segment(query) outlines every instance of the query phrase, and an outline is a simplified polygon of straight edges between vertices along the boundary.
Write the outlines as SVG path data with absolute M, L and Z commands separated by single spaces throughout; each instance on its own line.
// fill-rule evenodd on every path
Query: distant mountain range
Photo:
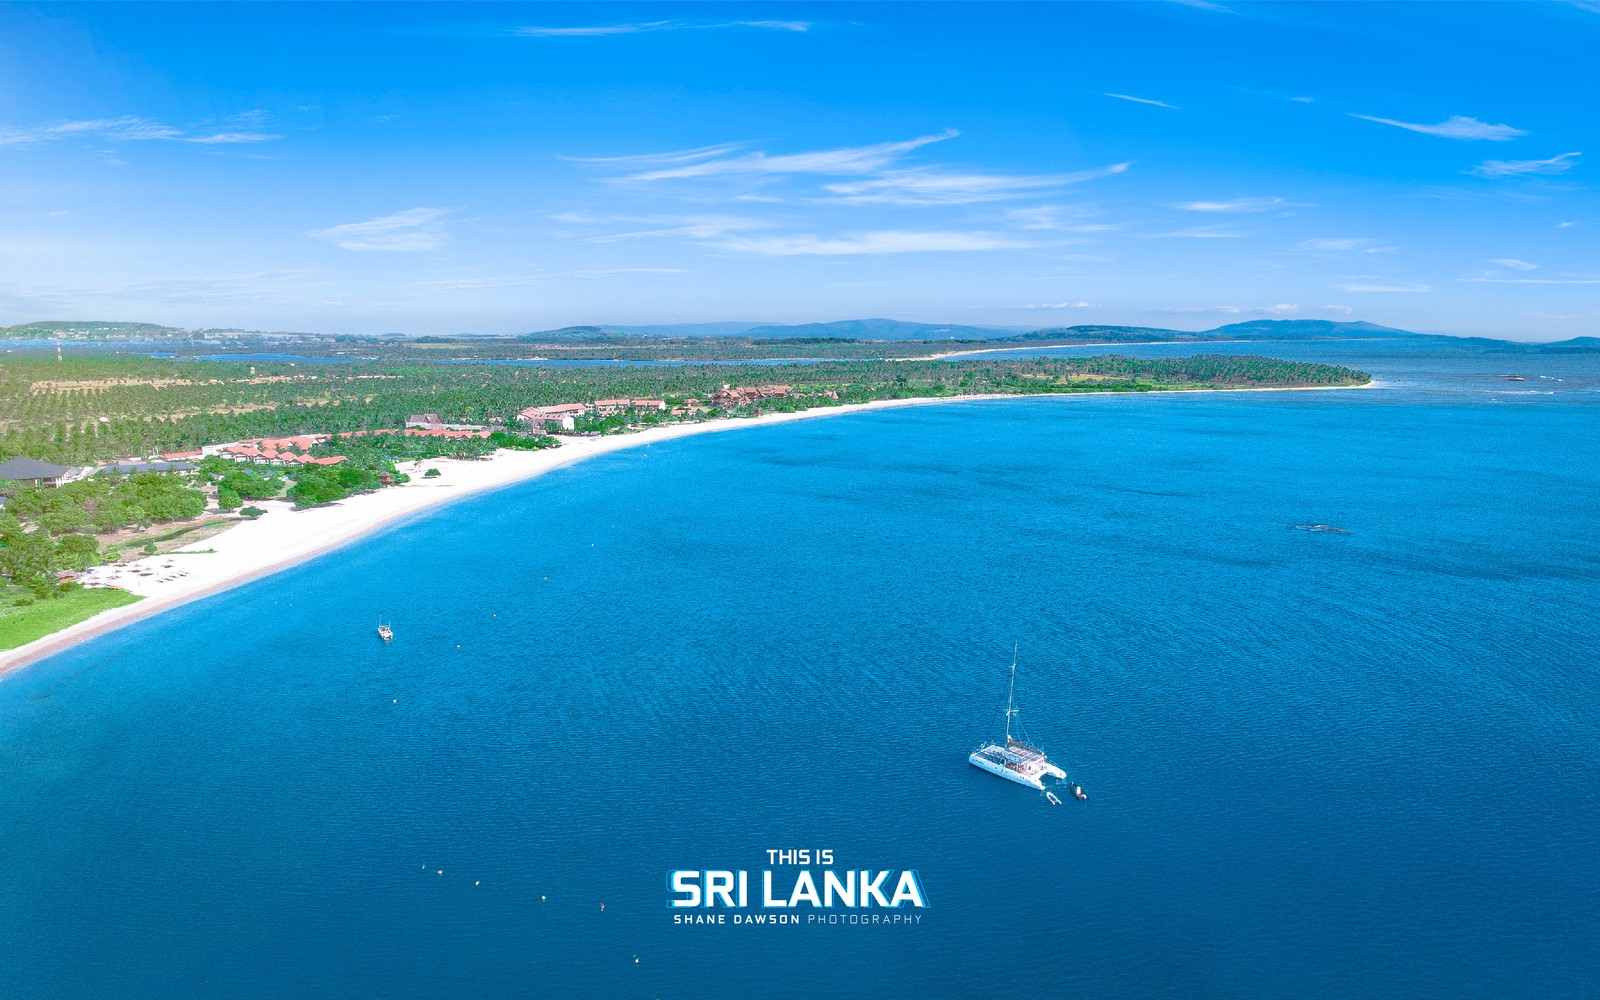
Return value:
M 760 340 L 818 339 L 865 341 L 908 341 L 1083 342 L 1144 343 L 1156 341 L 1284 340 L 1365 337 L 1408 337 L 1421 335 L 1365 322 L 1337 322 L 1317 320 L 1267 320 L 1237 323 L 1199 332 L 1150 327 L 1093 325 L 1039 329 L 921 323 L 875 318 L 790 325 L 739 323 L 639 326 L 619 325 L 571 327 L 531 334 L 518 339 L 533 340 L 593 340 L 620 335 L 651 337 L 736 337 Z
M 644 325 L 616 324 L 567 327 L 522 335 L 515 339 L 529 341 L 596 340 L 620 336 L 652 338 L 706 338 L 737 337 L 761 340 L 823 339 L 834 340 L 918 341 L 953 340 L 990 340 L 1020 333 L 1029 329 L 920 323 L 875 318 L 791 325 L 750 322 L 730 322 Z
M 1424 336 L 1407 331 L 1364 322 L 1339 322 L 1319 320 L 1261 320 L 1230 324 L 1205 331 L 1182 331 L 1160 328 L 1092 325 L 1045 329 L 993 339 L 1011 342 L 1029 342 L 1033 341 L 1099 343 L 1143 343 L 1165 341 L 1185 342 L 1206 341 L 1396 338 Z
M 761 325 L 744 331 L 742 335 L 755 339 L 828 338 L 889 341 L 992 340 L 1016 334 L 1023 328 L 999 328 L 995 327 L 918 323 L 875 318 L 794 325 Z
M 1344 322 L 1321 320 L 1258 320 L 1229 324 L 1201 332 L 1142 326 L 1086 325 L 1034 329 L 923 323 L 874 318 L 790 325 L 749 322 L 727 322 L 647 325 L 580 325 L 519 335 L 474 335 L 410 338 L 395 334 L 367 337 L 338 336 L 338 341 L 395 340 L 436 343 L 508 340 L 523 343 L 606 343 L 629 339 L 703 339 L 857 341 L 979 342 L 1001 344 L 1065 344 L 1315 340 L 1322 339 L 1415 339 L 1484 347 L 1512 347 L 1565 352 L 1600 351 L 1600 337 L 1582 337 L 1546 344 L 1529 344 L 1485 338 L 1466 338 L 1417 333 L 1360 321 Z M 119 321 L 42 321 L 0 328 L 0 339 L 155 340 L 172 338 L 259 337 L 298 339 L 328 339 L 326 335 L 254 332 L 239 330 L 185 330 L 156 324 Z
M 1270 340 L 1421 336 L 1406 331 L 1363 322 L 1337 322 L 1317 320 L 1268 320 L 1237 323 L 1199 332 L 1149 327 L 1094 325 L 1039 329 L 921 323 L 877 318 L 789 325 L 742 323 L 633 326 L 629 325 L 572 327 L 532 334 L 520 339 L 602 339 L 608 335 L 628 334 L 646 337 L 737 337 L 761 340 L 817 339 L 869 341 L 909 341 L 1084 342 L 1140 343 L 1162 341 Z

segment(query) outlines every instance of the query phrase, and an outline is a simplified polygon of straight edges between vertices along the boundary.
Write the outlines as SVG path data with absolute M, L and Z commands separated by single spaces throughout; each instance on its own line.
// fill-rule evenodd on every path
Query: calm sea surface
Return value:
M 1388 346 L 1249 350 L 1365 366 L 1388 387 L 1358 391 L 1054 398 L 918 407 L 703 436 L 621 452 L 416 518 L 306 565 L 136 625 L 0 680 L 0 998 L 332 997 L 1592 997 L 1600 969 L 1600 370 L 1596 356 L 1421 356 Z M 672 927 L 665 879 L 670 869 L 764 869 L 775 848 L 830 848 L 845 868 L 917 869 L 932 903 L 914 927 Z M 1013 642 L 1024 726 L 1092 796 L 1060 806 L 968 766 L 965 754 L 1000 731 Z M 373 635 L 380 615 L 397 631 L 389 646 Z

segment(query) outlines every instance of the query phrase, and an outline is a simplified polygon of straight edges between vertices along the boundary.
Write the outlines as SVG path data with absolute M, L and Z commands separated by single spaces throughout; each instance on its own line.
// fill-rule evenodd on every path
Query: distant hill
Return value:
M 1323 320 L 1258 320 L 1225 325 L 1206 332 L 1207 337 L 1222 339 L 1274 339 L 1278 340 L 1371 337 L 1408 337 L 1417 335 L 1408 331 L 1360 321 L 1352 322 L 1339 322 Z
M 742 335 L 754 339 L 833 338 L 857 340 L 921 341 L 953 340 L 990 340 L 1014 334 L 1016 329 L 940 324 L 930 324 L 875 318 L 792 325 L 771 325 L 757 326 L 744 330 Z
M 1145 343 L 1162 341 L 1195 342 L 1242 340 L 1348 339 L 1355 338 L 1419 336 L 1406 331 L 1364 322 L 1339 322 L 1319 320 L 1260 320 L 1230 324 L 1204 331 L 1184 331 L 1145 327 L 1090 325 L 1045 329 L 996 339 L 1011 342 Z
M 752 329 L 771 325 L 758 322 L 731 322 L 723 322 L 641 325 L 619 324 L 606 324 L 607 328 L 645 337 L 689 338 L 729 337 L 745 335 Z
M 595 325 L 567 326 L 566 327 L 517 336 L 511 339 L 521 342 L 577 341 L 575 342 L 612 342 L 629 339 L 633 336 L 626 331 Z
M 72 339 L 143 339 L 188 336 L 187 331 L 155 324 L 119 321 L 38 321 L 0 329 L 0 338 L 37 339 L 57 337 Z
M 1136 343 L 1158 341 L 1207 339 L 1203 334 L 1159 328 L 1097 325 L 1081 325 L 1064 328 L 1047 328 L 1019 334 L 990 338 L 1002 342 L 1056 342 L 1067 341 L 1087 343 Z
M 876 318 L 791 325 L 740 322 L 691 323 L 687 324 L 571 326 L 517 336 L 516 340 L 529 342 L 552 341 L 593 341 L 633 338 L 684 338 L 688 339 L 745 338 L 753 340 L 884 341 L 988 340 L 1015 333 L 1016 329 L 921 323 Z
M 1600 352 L 1600 337 L 1585 336 L 1557 342 L 1528 345 L 1543 351 L 1554 353 L 1583 353 Z

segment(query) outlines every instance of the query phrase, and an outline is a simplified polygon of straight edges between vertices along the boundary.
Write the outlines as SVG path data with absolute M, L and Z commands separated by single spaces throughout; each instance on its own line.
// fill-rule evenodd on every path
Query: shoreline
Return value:
M 143 599 L 104 612 L 0 654 L 0 681 L 21 668 L 118 628 L 287 569 L 352 543 L 403 518 L 485 492 L 525 482 L 558 468 L 615 451 L 696 435 L 817 418 L 912 406 L 992 400 L 1063 398 L 1061 394 L 1033 394 L 982 394 L 887 400 L 813 408 L 797 412 L 676 424 L 633 433 L 591 438 L 563 438 L 559 448 L 530 452 L 500 450 L 487 460 L 429 459 L 403 463 L 413 481 L 315 508 L 295 511 L 288 501 L 259 501 L 268 514 L 253 521 L 242 520 L 219 534 L 174 551 L 117 566 L 95 567 L 82 575 L 95 582 L 113 582 Z M 1201 392 L 1282 392 L 1373 388 L 1375 379 L 1363 385 L 1156 390 L 1146 393 L 1081 393 L 1087 397 L 1119 397 Z M 423 469 L 439 468 L 441 477 L 422 479 Z

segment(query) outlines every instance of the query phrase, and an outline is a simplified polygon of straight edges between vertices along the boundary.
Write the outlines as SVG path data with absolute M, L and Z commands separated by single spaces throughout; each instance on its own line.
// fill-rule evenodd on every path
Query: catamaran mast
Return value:
M 1006 737 L 1008 746 L 1010 742 L 1010 727 L 1012 719 L 1016 712 L 1013 706 L 1016 668 L 1017 664 L 1017 647 L 1014 643 L 1014 655 L 1011 670 L 1010 690 L 1008 692 L 1008 705 L 1006 715 Z

